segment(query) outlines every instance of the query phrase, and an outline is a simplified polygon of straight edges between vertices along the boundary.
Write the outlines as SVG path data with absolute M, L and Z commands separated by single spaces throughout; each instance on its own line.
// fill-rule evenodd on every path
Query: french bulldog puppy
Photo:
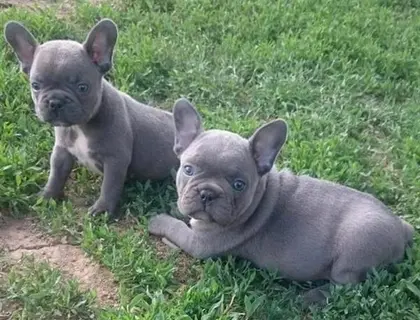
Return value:
M 62 198 L 64 194 L 64 187 L 76 159 L 91 170 L 103 175 L 100 197 L 88 211 L 93 215 L 104 212 L 115 215 L 125 180 L 130 177 L 140 180 L 160 180 L 170 175 L 172 168 L 176 168 L 179 162 L 173 151 L 174 131 L 173 117 L 171 113 L 139 103 L 129 96 L 113 87 L 103 76 L 112 68 L 114 47 L 117 41 L 118 29 L 111 19 L 103 19 L 94 26 L 83 43 L 67 40 L 54 40 L 39 44 L 28 30 L 18 22 L 10 21 L 5 26 L 4 32 L 6 40 L 12 47 L 20 63 L 22 71 L 28 75 L 36 114 L 39 119 L 54 126 L 55 142 L 50 161 L 51 166 L 48 181 L 42 193 L 44 198 Z
M 148 228 L 150 233 L 162 237 L 167 242 L 178 247 L 194 257 L 201 259 L 226 255 L 235 255 L 251 261 L 258 267 L 279 271 L 287 278 L 299 281 L 329 280 L 338 284 L 354 284 L 364 280 L 370 268 L 388 265 L 403 259 L 406 246 L 412 245 L 414 228 L 393 214 L 378 200 L 372 196 L 341 185 L 305 176 L 298 176 L 288 171 L 277 171 L 274 165 L 277 156 L 287 137 L 287 124 L 282 120 L 276 120 L 263 125 L 247 140 L 234 133 L 218 130 L 204 131 L 199 114 L 187 100 L 181 99 L 175 103 L 173 110 L 176 131 L 174 150 L 181 160 L 176 179 L 179 209 L 182 214 L 191 218 L 189 227 L 183 222 L 165 214 L 157 215 L 150 220 Z M 327 295 L 329 289 L 322 286 L 306 292 L 303 305 L 325 302 L 324 290 Z

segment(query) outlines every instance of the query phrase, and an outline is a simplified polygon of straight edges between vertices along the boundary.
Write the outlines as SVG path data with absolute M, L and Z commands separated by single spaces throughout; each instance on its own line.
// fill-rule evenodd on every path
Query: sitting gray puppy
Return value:
M 108 19 L 103 19 L 93 27 L 83 44 L 68 40 L 52 40 L 39 45 L 32 34 L 19 23 L 10 20 L 5 26 L 5 38 L 12 47 L 20 62 L 22 71 L 29 76 L 32 97 L 39 120 L 52 124 L 55 132 L 55 143 L 51 158 L 51 167 L 48 181 L 42 193 L 44 198 L 62 198 L 64 194 L 64 185 L 69 176 L 75 159 L 93 171 L 103 175 L 100 197 L 88 211 L 93 215 L 106 211 L 114 216 L 126 178 L 133 177 L 139 180 L 154 179 L 162 179 L 170 175 L 171 169 L 177 167 L 179 162 L 173 151 L 174 131 L 173 118 L 171 113 L 139 103 L 126 94 L 119 91 L 104 79 L 104 75 L 110 70 L 118 32 L 115 23 Z
M 379 201 L 370 195 L 344 186 L 306 176 L 297 176 L 288 171 L 277 171 L 273 166 L 278 153 L 286 140 L 287 126 L 283 120 L 275 120 L 261 127 L 247 140 L 231 132 L 216 130 L 203 131 L 199 114 L 187 100 L 181 99 L 175 103 L 173 111 L 176 129 L 174 150 L 182 162 L 176 177 L 179 211 L 190 218 L 191 229 L 183 222 L 165 214 L 158 215 L 152 218 L 149 224 L 149 233 L 160 236 L 198 259 L 232 254 L 250 260 L 259 267 L 271 270 L 279 270 L 285 277 L 299 281 L 329 280 L 339 284 L 353 284 L 362 281 L 371 268 L 386 265 L 403 259 L 406 245 L 411 245 L 414 231 L 413 227 L 393 214 Z M 326 287 L 309 290 L 304 301 L 308 304 L 326 301 L 323 291 Z

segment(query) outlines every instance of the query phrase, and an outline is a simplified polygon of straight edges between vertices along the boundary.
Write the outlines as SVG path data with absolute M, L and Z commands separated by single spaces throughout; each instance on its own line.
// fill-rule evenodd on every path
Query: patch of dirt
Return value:
M 21 308 L 21 306 L 14 302 L 10 302 L 8 301 L 4 303 L 2 302 L 0 306 L 0 320 L 7 320 L 12 319 L 12 316 L 14 312 L 15 312 Z
M 196 270 L 194 266 L 193 266 L 196 261 L 185 253 L 181 253 L 177 260 L 176 269 L 174 273 L 174 277 L 182 284 L 185 285 L 189 283 L 192 279 L 198 279 L 199 275 Z
M 111 272 L 93 261 L 78 247 L 67 244 L 65 239 L 60 240 L 56 240 L 43 234 L 37 230 L 34 221 L 28 218 L 20 220 L 6 218 L 5 223 L 0 226 L 0 249 L 3 250 L 13 263 L 19 263 L 24 255 L 33 255 L 35 259 L 47 261 L 50 265 L 61 270 L 63 274 L 78 281 L 82 290 L 92 290 L 96 291 L 98 304 L 112 306 L 117 304 L 118 296 L 118 288 Z

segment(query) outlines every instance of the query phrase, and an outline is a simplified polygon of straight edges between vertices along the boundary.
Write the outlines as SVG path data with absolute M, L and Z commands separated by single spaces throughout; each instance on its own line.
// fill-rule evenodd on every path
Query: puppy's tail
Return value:
M 406 246 L 410 246 L 410 248 L 413 244 L 414 231 L 414 227 L 405 221 L 403 219 L 402 222 L 405 238 L 405 242 Z

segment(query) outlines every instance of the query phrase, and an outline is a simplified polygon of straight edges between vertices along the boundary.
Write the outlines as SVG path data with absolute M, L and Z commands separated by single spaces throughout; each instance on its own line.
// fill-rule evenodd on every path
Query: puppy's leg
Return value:
M 164 237 L 176 246 L 195 258 L 202 259 L 216 255 L 211 245 L 211 244 L 200 237 L 182 221 L 165 214 L 159 214 L 159 215 L 152 217 L 147 228 L 151 234 Z
M 337 284 L 348 284 L 355 285 L 365 280 L 369 271 L 373 268 L 385 267 L 403 259 L 405 248 L 404 237 L 408 243 L 411 237 L 410 228 L 405 231 L 407 235 L 401 234 L 401 230 L 399 225 L 385 220 L 385 223 L 375 215 L 367 215 L 365 212 L 358 221 L 358 223 L 354 223 L 354 221 L 344 224 L 337 234 L 336 259 L 331 267 L 330 278 L 331 282 Z M 322 302 L 321 296 L 315 292 L 308 291 L 308 300 L 314 300 L 318 297 L 320 298 L 318 302 Z M 318 288 L 312 289 L 317 290 Z
M 109 213 L 111 217 L 116 217 L 116 212 L 117 206 L 121 196 L 125 181 L 128 168 L 128 161 L 115 161 L 108 161 L 104 163 L 104 174 L 102 183 L 101 188 L 100 196 L 93 206 L 89 207 L 89 213 L 94 216 L 100 213 L 107 212 Z
M 303 295 L 303 303 L 304 309 L 312 305 L 315 305 L 319 307 L 325 306 L 330 295 L 330 289 L 331 285 L 338 284 L 356 284 L 361 282 L 365 280 L 367 275 L 368 269 L 361 269 L 353 270 L 349 268 L 350 264 L 346 260 L 346 259 L 339 259 L 333 266 L 331 273 L 331 282 L 333 283 L 328 283 L 315 288 L 308 291 Z
M 372 248 L 382 248 L 376 244 L 377 240 L 369 235 L 362 234 L 358 237 L 356 231 L 352 237 L 352 234 L 347 232 L 340 237 L 341 242 L 338 245 L 341 252 L 332 265 L 329 277 L 332 284 L 327 284 L 310 290 L 304 294 L 304 307 L 311 305 L 324 306 L 330 294 L 330 286 L 334 284 L 356 284 L 365 280 L 370 267 L 376 266 L 380 260 L 382 260 L 385 253 L 380 250 L 372 250 Z
M 361 282 L 365 280 L 367 276 L 368 268 L 361 268 L 353 270 L 346 266 L 344 260 L 344 263 L 339 262 L 333 266 L 331 274 L 331 279 L 334 283 L 339 284 L 356 284 Z
M 178 247 L 166 238 L 162 238 L 162 242 L 166 244 L 169 247 L 175 250 L 180 250 L 180 248 Z
M 344 258 L 338 260 L 333 266 L 331 273 L 331 278 L 332 284 L 326 284 L 316 288 L 310 290 L 304 294 L 304 307 L 307 307 L 311 305 L 316 305 L 322 307 L 327 303 L 327 300 L 330 296 L 330 286 L 334 284 L 356 284 L 361 282 L 365 280 L 367 275 L 368 269 L 364 268 L 355 269 L 351 269 L 349 261 Z
M 325 305 L 330 295 L 330 289 L 331 283 L 326 283 L 328 284 L 322 285 L 320 286 L 310 290 L 303 294 L 303 306 L 304 308 L 308 308 L 310 306 L 315 306 L 321 307 Z
M 41 196 L 47 199 L 52 198 L 59 199 L 64 197 L 64 187 L 72 169 L 74 162 L 74 158 L 65 148 L 55 145 L 50 160 L 50 171 L 48 180 L 46 185 L 41 193 Z
M 375 257 L 373 253 L 358 242 L 360 239 L 356 239 L 353 243 L 346 243 L 345 250 L 332 265 L 330 276 L 331 284 L 327 284 L 310 290 L 304 294 L 304 299 L 303 306 L 307 307 L 311 305 L 315 305 L 321 307 L 327 303 L 327 300 L 330 296 L 330 286 L 334 284 L 352 284 L 354 285 L 363 281 L 366 279 L 370 266 L 376 266 L 375 261 L 381 257 Z
M 394 242 L 394 246 L 384 246 L 379 242 L 380 237 L 372 237 L 372 234 L 361 234 L 358 236 L 356 232 L 351 239 L 350 236 L 340 238 L 343 242 L 340 246 L 343 252 L 338 256 L 337 260 L 333 263 L 330 274 L 330 279 L 333 284 L 339 284 L 343 285 L 348 284 L 355 285 L 365 280 L 369 271 L 374 267 L 386 265 L 391 262 L 400 255 L 399 251 L 402 252 L 398 245 L 395 245 L 395 241 L 390 242 Z M 304 305 L 307 306 L 313 304 L 324 306 L 329 296 L 329 289 L 326 285 L 308 291 L 304 296 Z

